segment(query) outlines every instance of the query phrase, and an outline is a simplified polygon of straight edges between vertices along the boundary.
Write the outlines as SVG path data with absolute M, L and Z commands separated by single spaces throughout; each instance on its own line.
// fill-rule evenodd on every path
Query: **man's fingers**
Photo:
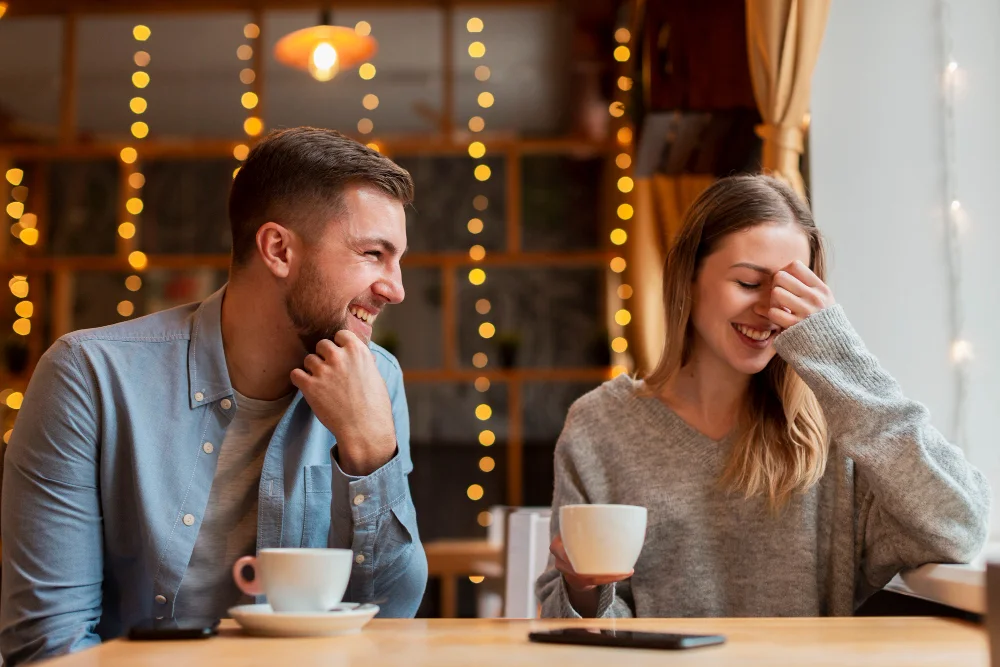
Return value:
M 311 376 L 303 370 L 296 368 L 291 371 L 290 377 L 291 381 L 296 388 L 301 389 L 311 378 Z
M 323 359 L 314 354 L 310 354 L 305 357 L 303 364 L 306 371 L 313 376 L 315 376 L 319 374 L 324 365 Z
M 333 359 L 336 352 L 337 347 L 334 342 L 328 339 L 322 339 L 317 343 L 316 350 L 316 354 L 326 361 L 329 361 Z
M 333 341 L 338 347 L 345 348 L 356 344 L 363 345 L 358 337 L 354 333 L 347 329 L 340 329 L 335 335 Z

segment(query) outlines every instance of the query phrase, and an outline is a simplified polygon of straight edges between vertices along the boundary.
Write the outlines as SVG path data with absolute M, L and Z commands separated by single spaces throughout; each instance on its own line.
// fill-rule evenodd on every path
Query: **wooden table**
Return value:
M 295 639 L 266 639 L 241 636 L 232 621 L 224 621 L 220 636 L 209 640 L 146 642 L 117 641 L 48 663 L 55 667 L 201 667 L 297 665 L 324 667 L 550 667 L 566 665 L 577 667 L 641 666 L 723 666 L 898 667 L 988 667 L 987 639 L 984 628 L 961 621 L 934 618 L 869 617 L 824 619 L 689 619 L 685 620 L 639 619 L 607 621 L 444 619 L 418 620 L 374 620 L 360 634 L 335 638 Z M 725 634 L 727 645 L 676 652 L 533 644 L 526 640 L 529 630 L 573 626 Z
M 428 564 L 429 576 L 440 579 L 441 618 L 453 618 L 457 616 L 457 579 L 462 576 L 478 575 L 488 577 L 501 577 L 503 573 L 503 562 L 504 554 L 502 545 L 482 539 L 443 539 L 424 543 Z

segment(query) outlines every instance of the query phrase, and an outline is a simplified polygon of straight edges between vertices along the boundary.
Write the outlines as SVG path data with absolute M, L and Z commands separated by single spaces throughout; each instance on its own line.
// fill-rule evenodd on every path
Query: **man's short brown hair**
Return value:
M 381 154 L 336 131 L 309 127 L 299 127 L 271 132 L 252 148 L 232 184 L 228 208 L 233 240 L 233 262 L 235 266 L 245 265 L 255 252 L 257 230 L 269 220 L 294 230 L 307 238 L 321 234 L 325 222 L 341 212 L 344 187 L 354 183 L 364 184 L 377 188 L 407 206 L 413 200 L 413 182 L 409 173 Z

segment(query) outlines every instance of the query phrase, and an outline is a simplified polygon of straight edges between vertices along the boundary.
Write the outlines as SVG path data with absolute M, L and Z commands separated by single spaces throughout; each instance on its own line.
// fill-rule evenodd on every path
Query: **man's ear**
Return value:
M 287 278 L 291 270 L 291 262 L 297 249 L 295 234 L 290 230 L 274 222 L 267 222 L 258 229 L 255 239 L 258 253 L 263 263 L 274 276 L 280 278 Z

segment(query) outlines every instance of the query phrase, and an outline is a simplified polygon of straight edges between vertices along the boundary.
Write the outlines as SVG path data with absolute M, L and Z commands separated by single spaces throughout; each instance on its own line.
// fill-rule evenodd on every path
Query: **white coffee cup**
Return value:
M 582 575 L 606 575 L 627 574 L 634 568 L 644 543 L 647 520 L 647 509 L 639 506 L 603 504 L 565 505 L 559 509 L 560 533 L 568 558 L 575 572 Z
M 273 548 L 260 550 L 258 557 L 246 556 L 237 560 L 233 567 L 233 579 L 244 594 L 254 596 L 263 594 L 275 612 L 325 612 L 333 608 L 342 601 L 352 571 L 353 551 L 345 549 L 303 548 Z M 252 581 L 243 576 L 243 569 L 248 566 L 254 569 L 254 577 Z

